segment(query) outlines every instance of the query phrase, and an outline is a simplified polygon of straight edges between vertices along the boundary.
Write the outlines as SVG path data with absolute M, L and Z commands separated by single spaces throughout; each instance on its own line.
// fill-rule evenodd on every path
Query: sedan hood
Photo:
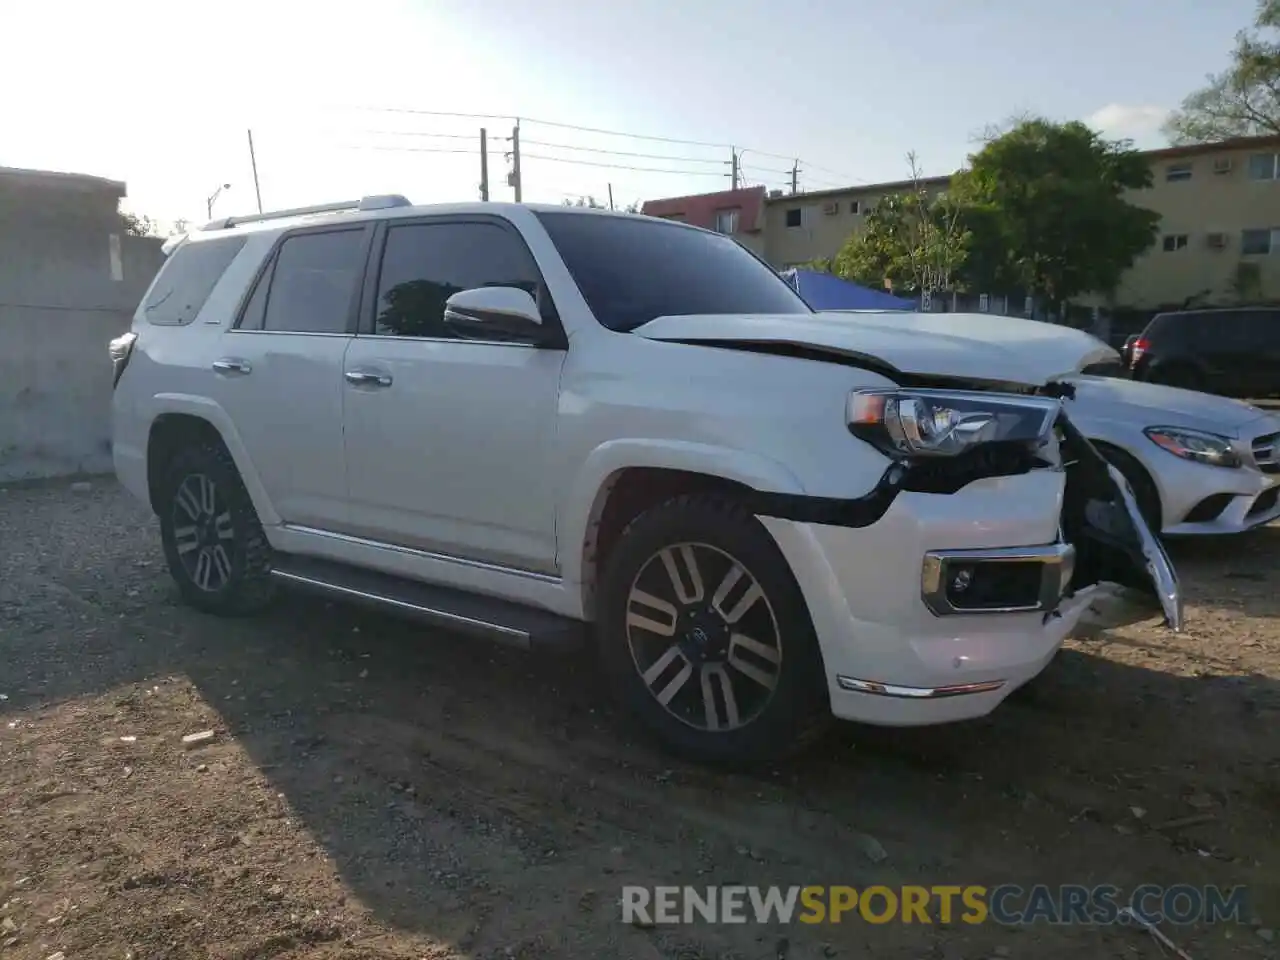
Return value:
M 658 317 L 631 332 L 655 340 L 786 350 L 790 348 L 842 357 L 905 374 L 1002 382 L 1039 386 L 1077 372 L 1091 364 L 1117 360 L 1116 352 L 1097 338 L 1073 328 L 1035 321 L 981 314 L 933 314 L 887 311 L 851 313 L 829 312 L 810 315 L 699 315 Z
M 1265 411 L 1245 402 L 1200 392 L 1127 379 L 1081 375 L 1066 379 L 1075 386 L 1075 397 L 1069 409 L 1074 420 L 1085 418 L 1143 420 L 1142 426 L 1172 426 L 1196 429 L 1238 438 L 1246 426 L 1269 415 Z

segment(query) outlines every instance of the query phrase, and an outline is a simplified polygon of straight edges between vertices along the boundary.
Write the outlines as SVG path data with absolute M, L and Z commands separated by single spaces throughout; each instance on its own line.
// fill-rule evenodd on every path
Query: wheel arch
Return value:
M 803 487 L 787 467 L 762 455 L 701 444 L 615 440 L 598 447 L 586 461 L 560 515 L 558 537 L 566 586 L 579 590 L 584 618 L 593 619 L 598 571 L 621 532 L 631 520 L 650 507 L 676 496 L 693 493 L 721 493 L 728 497 L 741 496 L 756 491 L 803 493 Z
M 1166 519 L 1164 515 L 1165 492 L 1162 486 L 1157 471 L 1131 450 L 1116 442 L 1100 438 L 1089 438 L 1091 444 L 1110 462 L 1123 472 L 1119 462 L 1126 462 L 1141 471 L 1155 498 L 1154 507 L 1159 521 L 1158 528 L 1153 531 L 1157 536 L 1161 533 Z M 1119 454 L 1115 461 L 1107 454 Z
M 165 465 L 174 452 L 189 444 L 205 441 L 221 443 L 231 456 L 263 526 L 279 524 L 279 518 L 273 509 L 245 448 L 230 418 L 220 405 L 206 398 L 175 394 L 162 394 L 153 400 L 146 452 L 148 494 L 151 506 L 155 511 L 158 487 Z

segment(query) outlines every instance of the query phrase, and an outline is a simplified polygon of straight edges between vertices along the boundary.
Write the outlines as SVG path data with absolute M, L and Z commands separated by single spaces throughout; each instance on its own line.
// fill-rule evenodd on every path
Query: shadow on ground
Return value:
M 0 717 L 23 716 L 170 676 L 187 678 L 315 841 L 374 920 L 396 931 L 416 931 L 485 956 L 775 956 L 780 936 L 791 956 L 916 955 L 954 943 L 978 951 L 1009 942 L 1010 931 L 991 927 L 688 928 L 637 930 L 617 922 L 621 884 L 822 884 L 1136 882 L 1250 884 L 1265 916 L 1280 914 L 1276 818 L 1280 805 L 1280 686 L 1273 672 L 1231 672 L 1229 660 L 1213 661 L 1203 675 L 1161 669 L 1171 647 L 1155 632 L 1120 634 L 1066 650 L 1042 677 L 986 720 L 942 728 L 899 730 L 841 727 L 803 759 L 744 776 L 677 764 L 637 737 L 606 700 L 589 656 L 541 660 L 360 610 L 291 595 L 259 620 L 218 621 L 181 608 L 164 572 L 148 518 L 109 488 L 77 497 L 58 491 L 9 492 L 1 510 L 0 633 L 6 666 Z M 1216 586 L 1194 580 L 1193 604 L 1272 619 L 1280 537 L 1268 530 L 1241 547 L 1178 545 L 1179 559 L 1198 576 L 1215 565 L 1229 567 Z M 1126 948 L 1131 930 L 1038 930 L 1017 934 L 1037 958 Z M 1207 956 L 1240 955 L 1222 932 L 1196 929 L 1179 933 Z M 1234 599 L 1222 588 L 1235 568 L 1263 575 Z M 1225 632 L 1202 643 L 1230 648 L 1234 637 Z M 114 702 L 127 713 L 137 690 Z

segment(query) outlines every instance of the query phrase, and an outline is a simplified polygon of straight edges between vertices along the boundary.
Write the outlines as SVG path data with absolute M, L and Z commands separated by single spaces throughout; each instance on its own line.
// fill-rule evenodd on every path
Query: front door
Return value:
M 331 530 L 345 523 L 347 492 L 342 416 L 342 363 L 354 330 L 358 283 L 364 268 L 371 228 L 358 224 L 344 229 L 303 230 L 287 236 L 272 255 L 234 328 L 221 335 L 211 359 L 211 396 L 227 411 L 272 506 L 284 522 Z
M 532 256 L 516 229 L 497 217 L 392 221 L 379 231 L 361 330 L 345 356 L 343 375 L 346 462 L 350 494 L 348 532 L 369 539 L 451 557 L 544 573 L 555 573 L 555 496 L 546 467 L 554 438 L 563 350 L 538 346 L 548 329 L 558 331 L 558 320 Z M 466 339 L 467 332 L 444 322 L 444 302 L 456 291 L 492 285 L 525 287 L 538 299 L 545 325 L 498 339 Z

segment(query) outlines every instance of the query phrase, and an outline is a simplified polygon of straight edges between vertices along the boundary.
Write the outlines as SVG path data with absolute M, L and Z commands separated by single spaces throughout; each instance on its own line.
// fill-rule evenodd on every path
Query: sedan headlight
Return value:
M 891 456 L 901 459 L 957 455 L 978 445 L 995 442 L 1041 443 L 1048 438 L 1060 409 L 1058 399 L 981 392 L 901 389 L 897 390 L 856 390 L 850 394 L 847 404 L 847 422 L 850 431 Z
M 1230 468 L 1239 467 L 1242 463 L 1229 438 L 1209 433 L 1173 427 L 1150 427 L 1143 430 L 1147 437 L 1163 449 L 1185 460 Z

